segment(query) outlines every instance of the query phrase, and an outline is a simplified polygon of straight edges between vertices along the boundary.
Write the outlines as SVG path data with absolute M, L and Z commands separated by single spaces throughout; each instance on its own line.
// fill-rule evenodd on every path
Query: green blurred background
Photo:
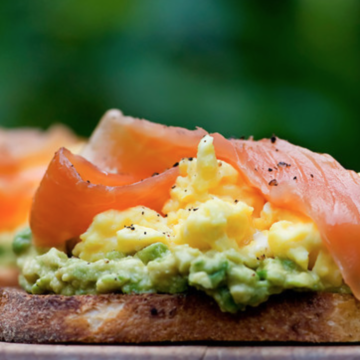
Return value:
M 104 112 L 110 108 L 120 108 L 124 113 L 162 123 L 190 127 L 200 126 L 211 132 L 218 131 L 227 136 L 254 135 L 256 139 L 274 134 L 316 151 L 330 153 L 346 167 L 360 171 L 359 141 L 360 129 L 360 0 L 354 0 L 196 0 L 130 0 L 126 1 L 64 0 L 5 0 L 0 2 L 0 125 L 8 127 L 21 126 L 40 126 L 45 128 L 56 121 L 66 123 L 81 135 L 88 136 Z

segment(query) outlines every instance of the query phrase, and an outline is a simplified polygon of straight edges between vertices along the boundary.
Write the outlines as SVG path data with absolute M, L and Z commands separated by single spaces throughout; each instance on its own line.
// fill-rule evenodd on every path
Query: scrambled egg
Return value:
M 152 244 L 162 243 L 170 249 L 176 249 L 179 244 L 203 251 L 213 251 L 220 253 L 227 251 L 233 251 L 253 267 L 259 266 L 261 260 L 277 258 L 292 261 L 303 270 L 312 270 L 321 280 L 335 287 L 342 285 L 342 278 L 339 270 L 324 245 L 317 227 L 311 220 L 298 213 L 284 209 L 278 208 L 267 202 L 259 192 L 245 184 L 238 172 L 231 165 L 216 158 L 212 137 L 207 135 L 199 142 L 197 158 L 183 158 L 179 164 L 180 174 L 170 192 L 170 197 L 164 206 L 160 215 L 151 209 L 139 206 L 123 211 L 110 210 L 96 216 L 88 230 L 81 237 L 81 242 L 77 244 L 73 251 L 74 255 L 86 261 L 92 262 L 108 257 L 110 253 L 117 252 L 127 255 L 131 255 Z

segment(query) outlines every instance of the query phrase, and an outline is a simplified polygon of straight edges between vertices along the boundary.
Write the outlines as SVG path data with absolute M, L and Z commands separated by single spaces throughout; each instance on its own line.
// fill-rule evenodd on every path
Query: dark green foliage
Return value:
M 47 126 L 54 122 L 65 122 L 82 135 L 89 135 L 103 113 L 109 108 L 116 107 L 133 116 L 143 117 L 162 123 L 190 127 L 200 126 L 210 131 L 221 131 L 224 135 L 269 137 L 274 133 L 295 143 L 317 151 L 330 153 L 346 167 L 360 171 L 360 159 L 356 152 L 360 131 L 359 108 L 360 80 L 360 2 L 356 0 L 339 1 L 309 0 L 270 1 L 266 0 L 241 1 L 143 0 L 102 1 L 36 0 L 29 2 L 14 0 L 0 2 L 0 126 Z

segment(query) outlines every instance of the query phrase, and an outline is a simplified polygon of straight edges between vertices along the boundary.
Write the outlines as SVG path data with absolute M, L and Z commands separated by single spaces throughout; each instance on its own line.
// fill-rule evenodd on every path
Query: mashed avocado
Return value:
M 211 250 L 204 252 L 185 245 L 177 245 L 170 251 L 167 246 L 161 243 L 152 244 L 130 256 L 115 251 L 107 253 L 103 259 L 91 262 L 74 257 L 69 257 L 63 252 L 53 248 L 39 255 L 33 247 L 25 246 L 20 247 L 18 243 L 24 243 L 24 236 L 15 238 L 14 247 L 20 248 L 18 262 L 22 270 L 19 283 L 27 292 L 35 294 L 51 293 L 69 295 L 117 293 L 185 293 L 191 287 L 203 291 L 216 300 L 222 311 L 231 312 L 242 310 L 247 306 L 255 306 L 267 300 L 270 295 L 280 293 L 287 289 L 321 291 L 349 291 L 344 285 L 336 288 L 320 279 L 316 273 L 310 270 L 304 270 L 291 260 L 276 258 L 261 259 L 256 263 L 233 250 L 219 252 Z

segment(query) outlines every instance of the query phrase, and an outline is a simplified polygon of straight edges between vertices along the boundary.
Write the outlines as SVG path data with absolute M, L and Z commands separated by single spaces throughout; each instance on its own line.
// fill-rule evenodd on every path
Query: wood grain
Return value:
M 315 360 L 328 359 L 334 359 L 351 360 L 360 358 L 360 346 L 356 345 L 350 346 L 346 345 L 340 346 L 244 346 L 219 347 L 205 346 L 114 346 L 64 345 L 36 345 L 20 344 L 0 343 L 0 360 L 111 360 L 133 360 L 137 359 L 152 360 L 171 359 L 178 360 L 182 359 L 195 360 L 229 360 L 236 359 L 259 360 L 281 360 L 285 359 L 300 360 L 311 359 Z

